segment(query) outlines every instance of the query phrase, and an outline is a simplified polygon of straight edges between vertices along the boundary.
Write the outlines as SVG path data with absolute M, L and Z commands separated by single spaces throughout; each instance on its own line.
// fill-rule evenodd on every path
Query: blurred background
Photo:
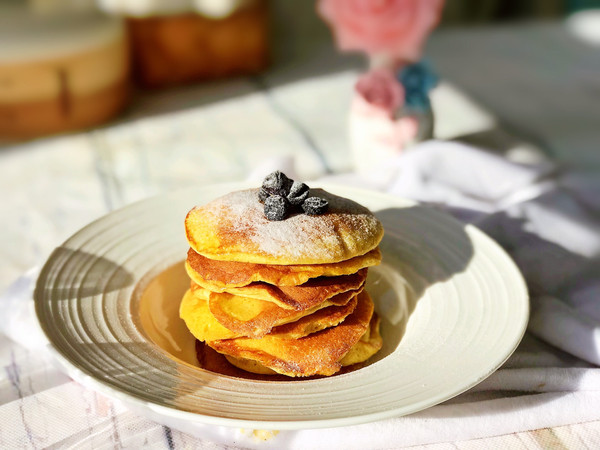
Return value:
M 582 9 L 598 7 L 598 2 L 594 0 L 528 0 L 524 1 L 510 0 L 506 1 L 496 0 L 485 0 L 481 1 L 469 0 L 449 0 L 446 4 L 443 16 L 443 23 L 449 25 L 457 25 L 469 23 L 484 23 L 504 21 L 512 21 L 522 19 L 537 19 L 560 18 L 566 15 Z
M 198 184 L 245 179 L 262 164 L 292 164 L 299 177 L 309 180 L 358 169 L 349 151 L 348 119 L 356 78 L 370 66 L 363 54 L 339 52 L 330 29 L 317 14 L 314 1 L 211 0 L 143 1 L 111 0 L 0 0 L 0 175 L 3 257 L 12 262 L 1 275 L 0 288 L 33 264 L 39 264 L 52 248 L 91 219 L 128 203 L 157 193 Z M 565 166 L 588 171 L 600 170 L 600 0 L 447 0 L 441 21 L 428 40 L 423 54 L 441 80 L 431 92 L 432 133 L 419 137 L 468 142 L 518 162 L 533 163 L 550 158 Z

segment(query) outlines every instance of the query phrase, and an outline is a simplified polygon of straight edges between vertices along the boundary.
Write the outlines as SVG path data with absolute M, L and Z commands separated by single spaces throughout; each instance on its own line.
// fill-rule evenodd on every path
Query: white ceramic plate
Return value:
M 366 367 L 351 373 L 321 379 L 284 382 L 248 381 L 216 374 L 194 367 L 193 340 L 177 316 L 177 305 L 188 284 L 181 265 L 187 250 L 183 221 L 188 209 L 243 186 L 230 184 L 192 189 L 139 202 L 112 213 L 82 229 L 53 253 L 40 275 L 35 294 L 37 316 L 59 361 L 73 378 L 112 397 L 118 398 L 135 410 L 170 426 L 193 423 L 267 429 L 293 429 L 344 426 L 412 413 L 454 397 L 487 377 L 510 356 L 525 332 L 529 305 L 525 285 L 519 271 L 500 247 L 476 228 L 464 225 L 442 213 L 387 195 L 341 187 L 325 186 L 331 192 L 351 198 L 371 208 L 384 224 L 383 264 L 369 272 L 368 289 L 382 318 L 383 349 Z

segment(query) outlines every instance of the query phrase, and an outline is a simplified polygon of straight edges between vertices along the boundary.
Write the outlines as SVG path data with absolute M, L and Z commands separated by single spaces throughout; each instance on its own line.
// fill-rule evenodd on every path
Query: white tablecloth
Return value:
M 532 314 L 528 334 L 517 351 L 501 369 L 475 388 L 443 404 L 410 416 L 358 426 L 321 430 L 283 431 L 269 438 L 265 444 L 239 430 L 208 426 L 199 436 L 207 441 L 261 448 L 268 446 L 297 449 L 316 448 L 382 448 L 393 442 L 408 445 L 461 441 L 600 419 L 600 321 L 600 305 L 596 302 L 599 283 L 597 259 L 600 254 L 600 225 L 595 215 L 600 209 L 596 203 L 585 203 L 589 193 L 585 180 L 574 175 L 559 175 L 552 164 L 520 165 L 479 149 L 456 143 L 431 141 L 415 148 L 396 159 L 397 175 L 386 185 L 377 188 L 396 195 L 409 196 L 442 208 L 460 218 L 476 223 L 499 241 L 520 266 L 527 279 L 532 295 Z M 14 399 L 0 407 L 0 419 L 15 423 L 4 436 L 9 439 L 19 436 L 19 425 L 23 426 L 32 444 L 42 429 L 48 442 L 71 442 L 77 445 L 114 435 L 115 422 L 121 422 L 120 415 L 127 417 L 127 429 L 119 431 L 119 439 L 138 443 L 157 427 L 141 417 L 133 417 L 117 402 L 110 401 L 60 375 L 48 363 L 31 314 L 31 288 L 36 272 L 30 272 L 13 285 L 2 302 L 5 333 L 32 350 L 21 361 L 12 354 L 7 375 L 14 388 Z M 277 166 L 295 175 L 290 159 L 277 160 L 256 169 L 254 175 Z M 366 182 L 356 175 L 328 176 L 328 180 L 362 186 Z M 29 377 L 24 393 L 22 375 Z M 50 426 L 59 416 L 61 427 Z M 56 390 L 63 391 L 58 397 L 49 394 Z M 109 415 L 99 425 L 90 425 Z M 52 414 L 39 414 L 44 409 Z

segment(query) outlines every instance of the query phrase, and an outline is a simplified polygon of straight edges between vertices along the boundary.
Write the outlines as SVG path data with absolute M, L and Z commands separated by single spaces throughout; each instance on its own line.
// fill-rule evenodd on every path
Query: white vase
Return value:
M 385 112 L 373 107 L 357 96 L 354 100 L 349 115 L 349 143 L 353 160 L 354 171 L 370 181 L 384 183 L 391 179 L 396 173 L 396 161 L 401 153 L 413 142 L 417 139 L 419 124 L 417 118 L 402 115 L 390 118 Z

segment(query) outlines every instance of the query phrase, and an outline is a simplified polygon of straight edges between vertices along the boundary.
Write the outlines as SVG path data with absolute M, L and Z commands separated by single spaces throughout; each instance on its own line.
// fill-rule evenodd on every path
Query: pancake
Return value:
M 187 239 L 191 247 L 198 253 L 213 260 L 279 265 L 331 264 L 363 255 L 376 248 L 383 235 L 383 228 L 378 219 L 366 208 L 351 200 L 336 196 L 320 189 L 312 189 L 310 193 L 329 201 L 328 211 L 321 215 L 295 214 L 282 221 L 270 221 L 265 217 L 263 204 L 258 201 L 258 188 L 229 193 L 205 205 L 193 208 L 186 216 L 185 225 Z
M 186 269 L 190 277 L 198 284 L 212 291 L 223 292 L 230 288 L 245 286 L 255 282 L 263 282 L 274 285 L 283 286 L 294 286 L 302 284 L 310 279 L 323 276 L 328 277 L 353 274 L 363 268 L 378 265 L 381 260 L 381 253 L 378 247 L 362 255 L 356 256 L 350 259 L 331 264 L 295 265 L 280 265 L 245 263 L 233 261 L 223 261 L 210 259 L 197 253 L 192 248 L 188 252 L 186 263 Z
M 311 308 L 340 293 L 361 288 L 366 280 L 368 269 L 365 268 L 354 274 L 335 277 L 322 277 L 311 279 L 299 286 L 276 286 L 260 282 L 256 282 L 240 288 L 231 288 L 221 293 L 272 302 L 285 309 L 292 309 L 299 311 Z M 197 283 L 193 280 L 196 285 L 212 292 L 201 284 Z
M 341 305 L 332 305 L 318 310 L 310 315 L 302 317 L 296 321 L 274 327 L 269 334 L 274 337 L 289 339 L 299 339 L 310 334 L 312 334 L 327 328 L 335 326 L 342 322 L 347 316 L 353 312 L 357 305 L 359 296 L 355 295 L 345 304 Z M 348 295 L 346 293 L 339 296 Z
M 362 337 L 340 361 L 342 366 L 349 366 L 364 362 L 380 350 L 383 343 L 379 330 L 380 324 L 380 319 L 376 313 L 374 313 L 371 319 L 370 324 L 368 329 Z
M 184 295 L 180 305 L 179 312 L 180 318 L 183 319 L 187 327 L 197 340 L 206 341 L 222 339 L 233 339 L 241 335 L 229 330 L 219 323 L 212 315 L 207 301 L 200 298 L 193 293 L 189 288 Z
M 382 339 L 379 330 L 380 318 L 374 313 L 367 330 L 361 338 L 339 362 L 342 367 L 352 366 L 356 367 L 367 360 L 381 349 L 382 345 Z M 226 360 L 235 367 L 254 374 L 267 375 L 281 377 L 281 375 L 269 368 L 254 360 L 229 356 L 225 355 Z
M 277 382 L 282 381 L 286 382 L 295 381 L 301 381 L 322 378 L 321 376 L 317 376 L 300 378 L 292 378 L 270 371 L 272 373 L 263 375 L 250 372 L 239 368 L 233 365 L 227 360 L 225 356 L 217 352 L 204 343 L 196 340 L 196 351 L 198 366 L 206 370 L 225 375 L 244 379 Z M 336 375 L 347 373 L 362 367 L 362 363 L 352 365 L 344 366 Z
M 356 308 L 356 290 L 344 293 L 339 294 L 331 299 L 304 311 L 299 312 L 282 309 L 271 303 L 258 300 L 251 300 L 251 302 L 239 297 L 242 301 L 234 302 L 223 301 L 222 296 L 228 294 L 220 294 L 212 295 L 209 301 L 209 309 L 217 321 L 230 330 L 252 338 L 261 338 L 271 332 L 273 328 L 287 327 L 278 331 L 278 337 L 292 336 L 296 338 L 305 336 L 309 334 L 338 324 Z M 234 307 L 241 303 L 260 303 L 259 308 L 249 308 L 253 317 L 247 318 L 240 314 L 240 308 Z M 323 313 L 326 309 L 327 315 Z
M 339 371 L 342 366 L 340 362 L 367 331 L 373 314 L 373 302 L 365 290 L 358 295 L 358 303 L 354 311 L 339 325 L 311 334 L 299 339 L 284 339 L 268 335 L 260 339 L 241 338 L 220 340 L 207 342 L 213 349 L 230 357 L 253 361 L 278 373 L 291 376 L 331 375 Z
M 310 333 L 336 325 L 355 309 L 357 291 L 351 291 L 340 294 L 321 304 L 300 312 L 283 309 L 272 303 L 258 300 L 232 296 L 228 294 L 215 294 L 198 287 L 192 287 L 184 297 L 180 306 L 180 316 L 185 322 L 191 333 L 200 341 L 209 341 L 221 339 L 228 339 L 245 336 L 256 339 L 262 337 L 268 333 L 275 327 L 301 320 L 297 326 L 278 331 L 279 337 L 292 336 L 303 337 Z M 314 314 L 324 308 L 332 315 Z
M 239 368 L 229 362 L 224 355 L 217 352 L 204 343 L 196 340 L 196 353 L 199 367 L 220 374 L 239 378 L 266 381 L 288 381 L 293 380 L 286 376 L 274 373 L 266 375 L 262 375 L 250 372 Z

